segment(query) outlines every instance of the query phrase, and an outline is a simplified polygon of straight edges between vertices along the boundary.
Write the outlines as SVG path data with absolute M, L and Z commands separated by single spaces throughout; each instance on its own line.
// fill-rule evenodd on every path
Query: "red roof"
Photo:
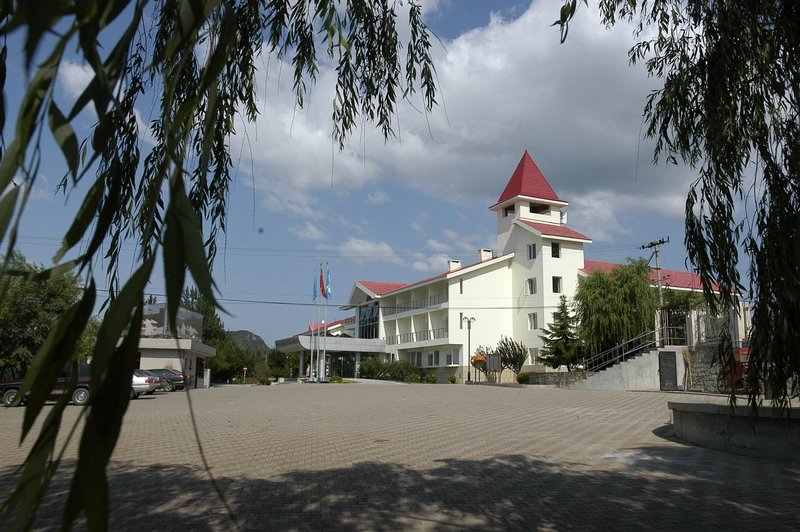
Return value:
M 382 282 L 378 281 L 357 281 L 357 283 L 376 295 L 381 296 L 387 293 L 405 288 L 409 283 Z
M 329 330 L 339 325 L 345 325 L 351 323 L 355 323 L 355 316 L 349 316 L 349 317 L 334 321 L 327 324 L 320 322 L 312 322 L 307 330 L 302 333 L 298 333 L 296 336 L 308 334 L 312 332 L 316 333 L 325 330 Z
M 499 204 L 517 196 L 524 196 L 528 197 L 554 201 L 563 202 L 557 195 L 529 154 L 526 149 L 517 167 L 496 204 Z
M 661 278 L 662 286 L 666 288 L 671 288 L 695 290 L 702 290 L 702 286 L 699 275 L 689 272 L 661 268 Z M 606 262 L 589 260 L 585 260 L 583 271 L 589 273 L 599 270 L 609 273 L 616 267 L 622 265 Z M 658 279 L 656 270 L 651 268 L 649 277 L 652 284 L 657 285 Z M 717 291 L 720 287 L 713 282 L 712 288 Z
M 474 263 L 449 271 L 412 283 L 397 283 L 385 282 L 363 281 L 357 281 L 357 283 L 371 291 L 377 295 L 383 296 L 395 291 L 418 285 L 424 284 L 447 276 L 456 272 L 470 268 L 480 264 L 492 261 L 506 256 L 495 257 Z
M 583 240 L 591 242 L 590 238 L 565 226 L 543 223 L 524 220 L 520 220 L 520 222 L 534 229 L 545 236 L 551 236 Z

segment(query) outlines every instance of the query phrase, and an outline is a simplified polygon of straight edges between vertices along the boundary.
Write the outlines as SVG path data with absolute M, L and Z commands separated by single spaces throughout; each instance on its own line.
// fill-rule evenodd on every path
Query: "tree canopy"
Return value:
M 64 313 L 33 361 L 20 393 L 29 392 L 21 435 L 27 439 L 59 370 L 72 355 L 96 303 L 96 276 L 106 276 L 110 292 L 92 356 L 92 394 L 81 437 L 78 461 L 64 513 L 65 528 L 83 511 L 91 531 L 107 528 L 108 508 L 105 469 L 116 442 L 127 405 L 126 392 L 136 356 L 145 290 L 160 257 L 164 270 L 168 315 L 172 331 L 188 271 L 204 300 L 216 304 L 215 286 L 209 266 L 216 252 L 217 238 L 225 229 L 233 162 L 228 145 L 237 119 L 254 120 L 257 114 L 255 87 L 259 54 L 266 53 L 291 63 L 297 105 L 302 106 L 322 60 L 335 63 L 337 75 L 332 114 L 332 138 L 342 147 L 349 133 L 364 121 L 373 121 L 386 137 L 391 137 L 397 100 L 418 95 L 423 109 L 430 110 L 435 103 L 435 75 L 429 51 L 431 43 L 417 2 L 344 0 L 291 1 L 287 0 L 98 0 L 83 2 L 37 2 L 13 0 L 0 4 L 0 35 L 23 34 L 23 61 L 29 78 L 8 144 L 1 138 L 3 154 L 0 166 L 0 236 L 9 240 L 6 262 L 15 243 L 20 219 L 39 173 L 43 135 L 49 130 L 62 153 L 65 171 L 61 190 L 86 195 L 72 225 L 67 230 L 48 276 L 73 271 L 86 280 L 81 298 Z M 61 455 L 55 449 L 64 403 L 58 403 L 44 422 L 13 494 L 6 500 L 5 511 L 15 512 L 14 527 L 31 527 L 39 503 Z M 62 66 L 74 54 L 91 69 L 91 78 L 84 92 L 64 109 L 56 102 L 54 89 Z M 148 128 L 154 144 L 144 144 L 135 106 L 147 97 L 158 101 Z M 72 123 L 83 110 L 92 110 L 98 119 L 92 133 L 81 142 Z M 127 280 L 119 276 L 121 246 L 130 242 L 136 245 L 137 259 Z M 4 39 L 0 54 L 0 83 L 6 96 L 6 59 L 17 56 Z M 399 15 L 408 16 L 407 41 L 401 41 L 397 24 Z M 98 255 L 106 257 L 106 272 L 95 271 Z M 4 98 L 0 100 L 0 130 L 7 116 Z
M 544 333 L 540 336 L 543 341 L 543 346 L 540 358 L 553 368 L 557 368 L 563 365 L 570 371 L 574 368 L 577 362 L 579 343 L 576 320 L 569 309 L 566 296 L 561 295 L 557 310 L 553 314 L 552 322 L 545 328 Z
M 629 264 L 616 266 L 609 274 L 599 269 L 579 279 L 578 286 L 574 297 L 577 317 L 579 324 L 579 336 L 589 353 L 597 353 L 630 339 L 638 334 L 655 327 L 655 317 L 658 306 L 658 297 L 649 280 L 650 267 L 644 259 L 629 260 Z
M 35 354 L 44 343 L 53 326 L 63 313 L 79 299 L 81 291 L 80 281 L 73 275 L 39 276 L 45 268 L 27 261 L 25 256 L 18 252 L 14 252 L 6 264 L 0 282 L 0 352 L 0 370 L 7 366 L 22 370 L 26 369 L 30 366 Z
M 515 375 L 519 373 L 522 367 L 528 359 L 528 349 L 524 344 L 506 336 L 502 336 L 494 353 L 501 356 L 500 357 L 502 367 L 511 370 Z
M 800 313 L 800 136 L 800 3 L 795 0 L 692 1 L 597 0 L 605 24 L 610 26 L 621 20 L 637 22 L 636 36 L 642 39 L 628 52 L 631 63 L 643 62 L 649 74 L 664 83 L 647 98 L 644 113 L 648 136 L 657 140 L 653 159 L 682 160 L 698 173 L 686 201 L 686 244 L 692 265 L 699 271 L 710 308 L 735 308 L 744 283 L 739 273 L 740 248 L 749 256 L 749 294 L 753 301 L 751 348 L 748 370 L 749 402 L 755 411 L 766 388 L 781 410 L 800 392 Z M 565 0 L 558 21 L 565 39 L 579 0 Z M 720 288 L 719 296 L 712 291 L 716 282 Z M 730 348 L 720 355 L 733 357 Z

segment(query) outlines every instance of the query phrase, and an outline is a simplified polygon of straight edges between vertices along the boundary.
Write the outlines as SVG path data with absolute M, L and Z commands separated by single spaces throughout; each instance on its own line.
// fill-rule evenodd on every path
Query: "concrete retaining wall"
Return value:
M 749 407 L 739 406 L 733 409 L 728 405 L 697 403 L 668 402 L 668 408 L 672 411 L 674 432 L 676 437 L 687 442 L 721 451 L 796 464 L 800 464 L 800 409 L 791 409 L 780 418 L 775 417 L 776 413 L 772 407 L 763 407 L 759 409 L 759 416 L 753 426 Z
M 553 385 L 566 388 L 575 383 L 584 380 L 586 374 L 581 371 L 574 371 L 570 372 L 543 372 L 529 373 L 529 385 Z
M 669 352 L 675 355 L 678 387 L 680 387 L 684 380 L 685 368 L 680 346 L 650 351 L 591 375 L 583 380 L 567 386 L 572 389 L 619 390 L 660 390 L 659 369 L 659 351 Z

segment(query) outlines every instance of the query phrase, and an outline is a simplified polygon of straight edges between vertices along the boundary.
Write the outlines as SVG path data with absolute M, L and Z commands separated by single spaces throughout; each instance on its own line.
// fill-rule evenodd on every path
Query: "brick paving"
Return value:
M 190 392 L 203 450 L 212 473 L 241 530 L 516 530 L 796 530 L 799 526 L 800 468 L 782 463 L 727 454 L 683 444 L 670 438 L 668 400 L 681 399 L 674 394 L 451 385 L 362 383 L 354 384 L 285 384 L 271 387 L 225 386 Z M 236 530 L 236 525 L 214 491 L 200 457 L 185 392 L 139 398 L 131 403 L 109 471 L 112 506 L 110 530 Z M 0 489 L 8 494 L 28 446 L 17 447 L 23 410 L 1 408 L 0 413 Z M 36 529 L 57 529 L 76 445 L 66 452 L 64 471 L 58 475 L 38 517 Z M 64 424 L 77 418 L 78 409 L 70 406 Z M 687 396 L 692 400 L 715 400 L 706 396 Z

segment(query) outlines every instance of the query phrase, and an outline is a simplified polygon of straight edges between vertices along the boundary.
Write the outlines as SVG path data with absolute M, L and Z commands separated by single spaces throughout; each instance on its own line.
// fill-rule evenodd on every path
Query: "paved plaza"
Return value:
M 727 454 L 684 444 L 671 438 L 667 400 L 715 400 L 711 397 L 639 392 L 581 391 L 483 386 L 404 384 L 363 382 L 355 384 L 285 384 L 267 387 L 225 386 L 190 392 L 201 444 L 213 476 L 241 530 L 515 530 L 797 530 L 800 524 L 800 468 L 782 463 Z M 112 505 L 110 530 L 236 530 L 236 525 L 213 489 L 198 448 L 185 392 L 140 397 L 131 403 L 109 471 Z M 24 409 L 0 408 L 0 489 L 8 494 L 28 445 L 17 447 Z M 68 486 L 67 474 L 61 474 L 45 501 L 36 524 L 37 529 L 57 529 Z M 66 454 L 66 469 L 74 465 L 76 444 Z M 70 406 L 65 423 L 74 419 L 80 409 Z

